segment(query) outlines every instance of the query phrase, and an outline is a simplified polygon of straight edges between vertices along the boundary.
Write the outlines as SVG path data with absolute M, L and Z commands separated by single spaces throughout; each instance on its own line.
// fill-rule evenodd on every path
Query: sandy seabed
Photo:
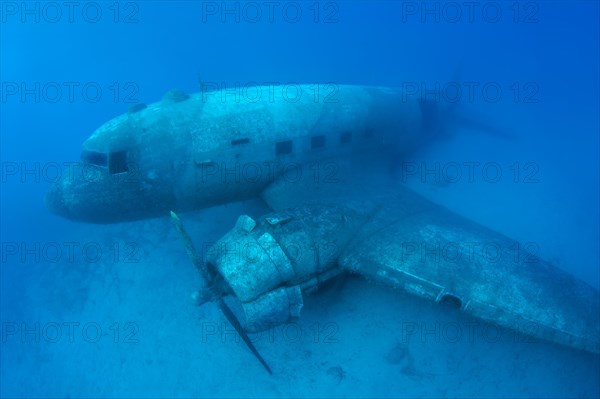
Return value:
M 128 224 L 104 226 L 81 225 L 72 233 L 108 248 L 117 243 L 122 250 L 118 257 L 93 263 L 76 261 L 36 266 L 21 302 L 14 307 L 28 316 L 4 315 L 2 323 L 20 321 L 31 327 L 40 322 L 40 334 L 2 336 L 2 397 L 386 397 L 599 397 L 600 357 L 547 343 L 533 341 L 525 336 L 471 319 L 455 310 L 424 301 L 353 276 L 333 282 L 314 295 L 306 296 L 302 316 L 298 321 L 252 336 L 253 342 L 274 371 L 270 376 L 245 346 L 213 304 L 195 305 L 190 295 L 202 284 L 167 218 Z M 239 204 L 181 216 L 199 247 L 220 237 L 246 208 Z M 135 254 L 128 253 L 127 243 L 135 243 Z M 252 205 L 257 216 L 264 210 Z M 54 334 L 59 324 L 62 336 Z M 70 338 L 68 324 L 74 328 Z

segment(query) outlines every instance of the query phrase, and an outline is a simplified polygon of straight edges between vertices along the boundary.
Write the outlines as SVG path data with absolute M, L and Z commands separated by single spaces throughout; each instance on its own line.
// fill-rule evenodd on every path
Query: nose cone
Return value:
M 102 224 L 123 222 L 168 215 L 169 209 L 176 209 L 176 205 L 171 187 L 167 185 L 153 185 L 127 174 L 111 174 L 107 168 L 87 164 L 72 166 L 72 168 L 50 187 L 45 197 L 45 201 L 48 211 L 71 220 Z
M 82 174 L 80 165 L 70 168 L 69 173 L 64 175 L 50 187 L 45 196 L 45 205 L 50 212 L 65 218 L 73 220 L 96 223 L 107 223 L 118 221 L 118 202 L 106 193 L 115 192 L 106 184 L 110 182 L 102 176 L 104 172 L 100 168 L 86 167 L 94 173 Z
M 46 194 L 44 199 L 47 209 L 52 213 L 65 218 L 72 219 L 69 205 L 65 202 L 65 198 L 63 184 L 62 179 L 61 181 L 55 182 L 49 189 Z

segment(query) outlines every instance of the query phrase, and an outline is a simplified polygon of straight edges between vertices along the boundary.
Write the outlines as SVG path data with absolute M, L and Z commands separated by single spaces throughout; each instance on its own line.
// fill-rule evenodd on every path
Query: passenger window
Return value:
M 117 151 L 110 153 L 109 159 L 109 170 L 110 174 L 115 174 L 128 172 L 127 157 L 127 151 Z
M 352 133 L 350 132 L 342 132 L 340 136 L 340 144 L 348 144 L 352 142 Z
M 250 140 L 249 138 L 243 138 L 239 139 L 236 139 L 231 141 L 232 146 L 233 145 L 238 145 L 247 144 L 251 141 Z
M 325 135 L 318 135 L 320 136 L 315 136 L 311 137 L 311 149 L 325 148 L 326 139 Z
M 285 140 L 287 141 L 276 142 L 276 154 L 277 156 L 282 155 L 291 154 L 293 150 L 293 145 L 292 140 Z

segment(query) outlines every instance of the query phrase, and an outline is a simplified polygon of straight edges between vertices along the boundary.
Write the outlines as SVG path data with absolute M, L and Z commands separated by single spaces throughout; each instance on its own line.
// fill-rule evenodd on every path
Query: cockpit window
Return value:
M 109 158 L 109 171 L 111 174 L 115 174 L 128 172 L 129 169 L 127 163 L 127 151 L 116 151 L 110 153 Z
M 107 167 L 107 154 L 105 153 L 84 150 L 81 154 L 81 160 L 86 163 L 99 166 Z
M 326 143 L 326 136 L 324 135 L 317 135 L 319 136 L 315 136 L 311 137 L 311 149 L 313 149 L 324 148 Z
M 247 144 L 251 141 L 250 140 L 249 138 L 243 138 L 239 139 L 236 139 L 231 141 L 231 144 L 234 145 L 240 145 Z

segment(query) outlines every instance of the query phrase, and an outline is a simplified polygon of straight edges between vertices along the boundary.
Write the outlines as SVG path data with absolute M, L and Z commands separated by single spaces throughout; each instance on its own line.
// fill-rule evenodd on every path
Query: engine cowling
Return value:
M 226 283 L 230 291 L 241 306 L 246 320 L 241 322 L 248 331 L 260 331 L 296 319 L 299 315 L 303 305 L 302 292 L 315 290 L 322 282 L 338 275 L 342 270 L 338 267 L 337 260 L 342 249 L 346 242 L 335 229 L 339 226 L 341 214 L 339 209 L 330 209 L 303 207 L 283 212 L 270 214 L 262 218 L 258 223 L 247 215 L 239 216 L 235 227 L 214 245 L 207 254 L 207 261 L 211 269 L 216 270 Z

